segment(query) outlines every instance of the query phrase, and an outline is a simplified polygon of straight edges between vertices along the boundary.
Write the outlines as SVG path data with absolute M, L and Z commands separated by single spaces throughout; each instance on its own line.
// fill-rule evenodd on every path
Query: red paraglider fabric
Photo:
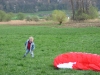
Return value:
M 56 57 L 55 58 L 53 63 L 55 68 L 68 68 L 82 70 L 89 70 L 100 71 L 100 55 L 88 53 L 76 52 L 69 52 L 71 53 L 67 53 L 61 54 Z

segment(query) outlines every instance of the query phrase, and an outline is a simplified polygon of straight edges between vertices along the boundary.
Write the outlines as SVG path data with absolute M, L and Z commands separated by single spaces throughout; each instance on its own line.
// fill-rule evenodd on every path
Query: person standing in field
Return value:
M 34 52 L 33 52 L 35 48 L 34 39 L 33 37 L 29 37 L 29 38 L 25 43 L 25 47 L 26 51 L 23 57 L 27 57 L 26 56 L 30 51 L 31 56 L 34 57 Z

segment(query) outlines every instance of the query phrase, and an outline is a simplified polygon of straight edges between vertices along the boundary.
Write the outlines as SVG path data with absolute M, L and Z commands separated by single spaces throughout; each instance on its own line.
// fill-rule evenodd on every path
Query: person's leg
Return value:
M 34 56 L 34 54 L 32 50 L 30 53 L 33 58 Z
M 24 57 L 26 57 L 26 56 L 29 52 L 29 50 L 26 50 L 26 54 L 25 52 Z

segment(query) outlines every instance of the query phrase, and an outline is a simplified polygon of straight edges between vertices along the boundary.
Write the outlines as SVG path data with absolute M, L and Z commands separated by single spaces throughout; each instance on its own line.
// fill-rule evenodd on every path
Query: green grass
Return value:
M 53 10 L 51 11 L 42 11 L 31 13 L 22 13 L 26 16 L 25 17 L 29 16 L 32 17 L 36 17 L 37 15 L 40 19 L 44 19 L 43 18 L 50 15 L 51 13 L 52 15 Z M 69 17 L 71 17 L 71 11 L 69 10 L 61 10 L 67 13 L 65 14 Z M 16 15 L 19 13 L 15 13 L 13 14 L 14 16 L 13 15 L 12 20 L 19 20 L 18 16 Z
M 71 52 L 84 52 L 100 54 L 100 28 L 98 27 L 77 28 L 60 28 L 52 27 L 34 26 L 15 26 L 1 25 L 0 28 L 0 75 L 100 75 L 100 73 L 99 72 L 91 71 L 74 70 L 66 69 L 55 69 L 53 66 L 53 61 L 56 56 L 62 53 Z M 26 58 L 22 58 L 24 53 L 25 53 L 24 44 L 26 40 L 27 40 L 29 36 L 34 36 L 35 40 L 36 48 L 34 52 L 35 56 L 36 57 L 32 58 L 31 58 L 29 53 Z
M 51 14 L 52 14 L 52 13 L 54 10 L 50 11 L 41 11 L 33 13 L 26 13 L 26 17 L 27 15 L 34 16 L 39 16 L 41 18 L 45 18 L 43 17 Z M 71 17 L 71 11 L 69 10 L 60 10 L 67 13 L 65 14 L 69 17 Z
M 45 17 L 43 16 L 46 16 L 53 13 L 51 12 L 53 11 L 38 11 L 40 12 L 30 13 L 23 13 L 27 16 L 37 16 L 42 19 L 43 18 Z
M 46 16 L 52 13 L 52 11 L 38 11 L 40 12 L 28 13 L 23 13 L 25 16 L 26 17 L 30 16 L 28 17 L 34 17 L 38 16 L 40 18 L 44 18 L 44 16 Z M 13 15 L 12 20 L 19 20 L 18 16 L 16 15 L 19 13 L 14 13 L 14 17 Z

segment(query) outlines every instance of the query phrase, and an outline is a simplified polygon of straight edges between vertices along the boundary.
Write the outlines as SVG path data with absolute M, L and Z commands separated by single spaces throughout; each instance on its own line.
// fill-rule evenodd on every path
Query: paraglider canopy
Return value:
M 86 70 L 91 70 L 100 71 L 100 55 L 88 53 L 76 52 L 71 52 L 67 53 L 61 54 L 54 58 L 54 60 L 53 64 L 55 68 L 66 68 L 73 69 Z

